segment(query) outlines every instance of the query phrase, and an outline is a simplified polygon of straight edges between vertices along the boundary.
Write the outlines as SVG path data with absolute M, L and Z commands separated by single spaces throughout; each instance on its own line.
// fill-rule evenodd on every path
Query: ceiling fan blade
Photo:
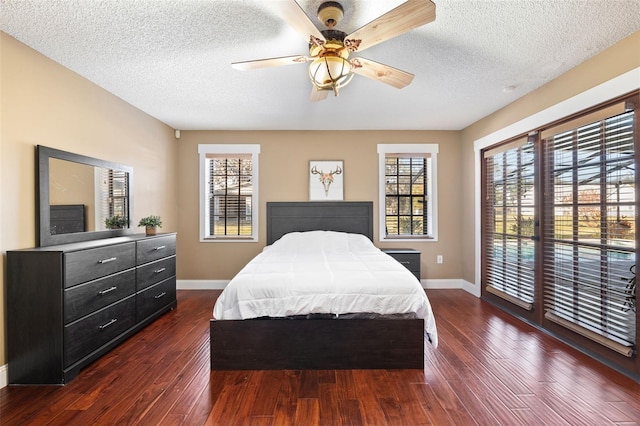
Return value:
M 319 90 L 314 87 L 311 92 L 310 97 L 310 101 L 315 102 L 319 101 L 324 100 L 328 97 L 329 91 L 327 90 Z
M 305 56 L 297 55 L 296 56 L 292 56 L 272 58 L 255 60 L 240 62 L 233 63 L 231 64 L 234 69 L 245 71 L 245 70 L 249 70 L 262 68 L 279 66 L 296 64 L 300 63 L 304 63 L 312 59 Z
M 288 0 L 286 1 L 275 1 L 270 3 L 270 7 L 277 9 L 280 16 L 296 31 L 302 36 L 307 43 L 309 43 L 311 36 L 315 37 L 325 42 L 325 38 L 313 22 L 295 0 Z
M 351 44 L 357 46 L 357 51 L 361 51 L 368 48 L 409 31 L 413 29 L 434 21 L 436 16 L 436 5 L 430 0 L 409 0 L 394 9 L 368 23 L 359 29 L 348 35 L 345 40 L 352 40 Z
M 414 75 L 410 73 L 373 61 L 363 58 L 355 58 L 349 61 L 351 63 L 353 72 L 371 79 L 376 80 L 400 89 L 408 85 L 412 82 Z

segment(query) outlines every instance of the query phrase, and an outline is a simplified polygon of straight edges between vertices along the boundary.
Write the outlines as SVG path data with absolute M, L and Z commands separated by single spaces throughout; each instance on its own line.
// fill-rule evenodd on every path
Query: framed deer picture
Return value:
M 309 166 L 309 197 L 310 201 L 330 201 L 343 200 L 344 196 L 344 165 L 342 160 L 328 160 L 324 161 L 310 161 Z

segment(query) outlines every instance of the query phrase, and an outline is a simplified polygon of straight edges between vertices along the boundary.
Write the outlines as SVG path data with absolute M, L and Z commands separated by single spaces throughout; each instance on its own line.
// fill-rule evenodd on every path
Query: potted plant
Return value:
M 127 226 L 128 226 L 128 220 L 126 217 L 119 215 L 116 215 L 108 217 L 105 220 L 105 224 L 108 230 L 109 229 L 121 229 Z
M 158 227 L 162 227 L 162 222 L 160 216 L 151 215 L 140 219 L 138 226 L 144 226 L 146 231 L 146 235 L 155 235 Z

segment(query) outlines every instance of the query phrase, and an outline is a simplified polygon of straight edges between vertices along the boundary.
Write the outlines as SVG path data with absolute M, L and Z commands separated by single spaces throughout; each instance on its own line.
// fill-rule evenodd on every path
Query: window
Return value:
M 95 230 L 114 229 L 121 228 L 121 223 L 110 221 L 109 226 L 104 219 L 117 217 L 126 223 L 125 228 L 135 225 L 131 221 L 130 214 L 129 195 L 129 174 L 127 171 L 101 167 L 94 167 L 94 190 L 95 210 L 94 212 Z
M 378 150 L 379 158 L 380 228 L 379 232 L 380 240 L 388 241 L 395 240 L 437 240 L 437 197 L 436 190 L 437 162 L 438 144 L 378 144 Z
M 98 199 L 97 203 L 101 214 L 97 217 L 104 218 L 114 216 L 128 217 L 129 208 L 128 203 L 128 177 L 126 171 L 104 168 L 96 168 L 95 171 L 99 188 L 96 192 Z
M 198 150 L 200 158 L 200 241 L 258 241 L 258 179 L 258 155 L 260 151 L 259 145 L 245 144 L 237 145 L 233 144 L 223 145 L 199 145 Z

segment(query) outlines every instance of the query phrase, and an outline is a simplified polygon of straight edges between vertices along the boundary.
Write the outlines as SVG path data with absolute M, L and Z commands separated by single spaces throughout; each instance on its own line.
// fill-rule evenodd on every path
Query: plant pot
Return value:
M 156 235 L 157 233 L 157 227 L 153 226 L 146 226 L 145 231 L 146 229 L 146 235 Z

